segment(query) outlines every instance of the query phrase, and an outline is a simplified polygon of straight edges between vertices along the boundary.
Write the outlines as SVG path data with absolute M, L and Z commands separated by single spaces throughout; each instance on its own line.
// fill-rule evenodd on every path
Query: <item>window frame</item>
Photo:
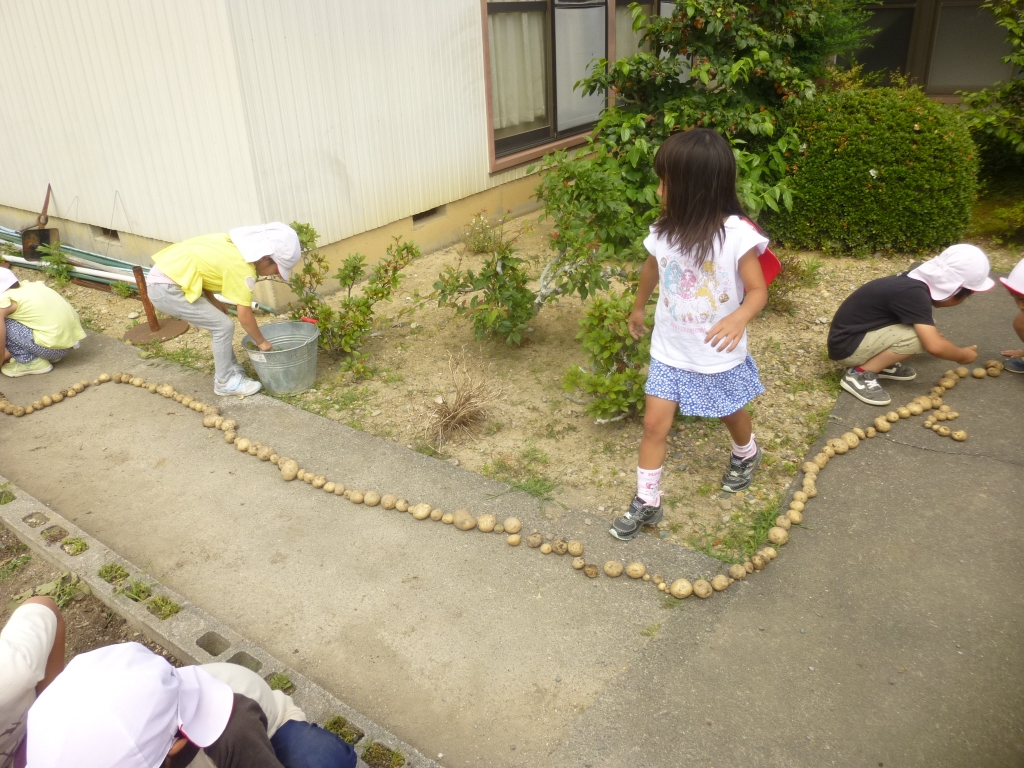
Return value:
M 555 137 L 550 141 L 498 156 L 494 131 L 492 81 L 490 63 L 490 46 L 488 16 L 488 0 L 480 0 L 482 26 L 483 54 L 489 170 L 491 174 L 500 172 L 540 158 L 549 152 L 571 148 L 586 143 L 593 130 L 593 125 L 580 127 L 580 131 L 567 136 Z M 606 55 L 608 61 L 615 61 L 615 11 L 618 4 L 615 0 L 606 0 L 606 17 L 605 21 L 606 37 Z M 551 21 L 553 27 L 553 0 L 537 0 L 544 3 L 552 15 Z M 556 52 L 551 51 L 552 78 L 554 78 L 554 59 Z M 556 120 L 557 103 L 552 111 L 552 124 Z M 533 3 L 518 3 L 514 5 L 533 5 Z

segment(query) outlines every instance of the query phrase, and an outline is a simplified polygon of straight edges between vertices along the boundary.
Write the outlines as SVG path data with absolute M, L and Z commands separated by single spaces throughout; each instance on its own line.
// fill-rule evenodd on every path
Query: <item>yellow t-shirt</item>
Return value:
M 21 282 L 18 287 L 9 289 L 0 294 L 0 309 L 10 306 L 12 300 L 18 303 L 17 309 L 7 317 L 31 329 L 36 345 L 50 349 L 67 349 L 86 337 L 78 315 L 74 309 L 63 297 L 40 281 L 34 282 Z
M 254 266 L 245 261 L 241 253 L 225 232 L 192 238 L 165 248 L 152 257 L 155 264 L 161 272 L 180 286 L 188 302 L 196 302 L 204 290 L 220 294 L 231 303 L 248 306 L 252 303 L 257 274 Z

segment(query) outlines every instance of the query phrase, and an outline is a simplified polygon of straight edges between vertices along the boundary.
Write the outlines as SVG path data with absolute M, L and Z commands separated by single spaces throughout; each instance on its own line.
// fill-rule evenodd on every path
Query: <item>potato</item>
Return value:
M 913 402 L 907 405 L 906 408 L 911 415 L 921 415 L 924 410 L 922 406 L 919 402 Z
M 576 556 L 572 561 L 572 567 L 576 570 L 581 570 L 585 567 L 586 563 L 584 557 Z
M 122 373 L 120 377 L 120 383 L 126 384 L 130 382 L 132 378 L 131 374 L 126 373 Z
M 477 527 L 481 532 L 488 533 L 493 532 L 497 524 L 497 519 L 495 515 L 490 513 L 485 513 L 478 518 L 477 523 Z
M 886 433 L 890 431 L 891 427 L 890 423 L 885 419 L 881 417 L 875 421 L 874 426 L 878 433 Z
M 392 494 L 388 493 L 381 496 L 380 503 L 381 507 L 386 510 L 390 510 L 394 509 L 398 498 Z
M 141 377 L 135 377 L 130 381 L 131 385 L 138 388 L 143 386 L 145 382 Z M 79 385 L 75 385 L 76 387 Z M 77 390 L 80 391 L 82 390 Z
M 623 564 L 619 561 L 615 560 L 613 561 L 607 561 L 604 565 L 603 570 L 606 575 L 611 578 L 617 578 L 623 573 L 624 569 Z
M 932 398 L 931 397 L 931 401 L 933 409 L 940 408 L 943 403 L 942 398 L 937 396 Z
M 829 458 L 835 457 L 836 453 L 834 449 L 831 446 L 827 445 L 823 447 L 822 452 Z
M 843 455 L 849 451 L 849 445 L 844 441 L 838 440 L 833 447 L 833 449 L 837 455 Z
M 866 434 L 864 430 L 858 427 L 856 427 L 851 430 L 857 437 L 860 441 L 866 438 Z
M 931 387 L 930 394 L 933 397 L 940 397 L 945 394 L 945 389 L 940 386 Z
M 815 455 L 813 459 L 814 463 L 820 468 L 818 469 L 823 469 L 827 465 L 829 458 L 825 453 L 822 452 Z
M 158 386 L 154 383 L 151 383 L 147 386 L 147 390 L 152 394 L 156 394 L 158 390 Z
M 345 485 L 337 481 L 335 484 L 334 494 L 337 496 L 343 496 L 346 491 Z
M 664 577 L 660 574 L 655 573 L 652 577 L 652 580 L 656 585 L 664 583 L 665 581 Z
M 726 590 L 731 583 L 729 577 L 723 574 L 717 574 L 711 581 L 711 586 L 714 591 L 720 592 Z
M 920 396 L 916 401 L 921 405 L 923 412 L 931 411 L 932 407 L 931 397 L 925 396 Z
M 768 560 L 772 560 L 776 558 L 778 553 L 773 547 L 767 546 L 760 550 L 761 555 Z
M 552 551 L 558 555 L 563 555 L 567 553 L 568 549 L 567 542 L 563 538 L 559 538 L 551 542 Z
M 865 429 L 865 436 L 870 439 L 877 435 L 877 431 L 874 426 L 870 426 Z
M 7 403 L 3 408 L 5 414 L 12 415 L 16 407 L 13 403 Z
M 356 490 L 352 491 L 348 497 L 351 502 L 355 504 L 361 504 L 364 500 L 364 496 L 363 491 Z
M 247 452 L 250 445 L 250 440 L 243 438 L 239 438 L 235 444 L 237 450 L 241 452 Z
M 224 438 L 225 442 L 229 444 L 233 444 L 238 438 L 237 433 L 233 431 L 229 431 L 224 433 Z
M 728 573 L 730 577 L 736 580 L 741 580 L 745 579 L 747 572 L 746 568 L 740 564 L 734 564 L 730 566 Z
M 805 462 L 802 466 L 802 470 L 805 474 L 810 475 L 816 475 L 820 471 L 820 467 L 812 461 L 808 461 L 810 462 Z
M 801 512 L 805 509 L 805 504 L 802 502 L 794 500 L 790 504 L 789 508 Z M 801 494 L 806 496 L 806 493 Z
M 592 579 L 597 577 L 599 573 L 599 570 L 597 566 L 593 564 L 588 564 L 583 568 L 584 572 L 587 577 Z
M 214 428 L 216 425 L 216 421 L 217 417 L 205 416 L 203 419 L 203 426 L 207 428 Z
M 751 562 L 754 569 L 760 571 L 766 566 L 766 562 L 764 558 L 760 555 L 755 554 L 751 558 Z
M 987 376 L 992 377 L 997 377 L 1001 375 L 1001 368 L 990 367 L 986 369 Z
M 186 407 L 190 407 L 195 398 L 189 395 L 184 395 L 179 402 Z
M 891 411 L 886 413 L 884 418 L 889 422 L 893 423 L 899 420 L 899 415 L 895 411 Z
M 256 456 L 258 453 L 258 449 L 257 444 L 251 442 L 246 452 L 249 454 L 247 455 Z
M 939 422 L 947 420 L 947 413 L 940 411 L 934 415 L 934 421 L 939 421 Z
M 951 379 L 957 379 L 959 378 L 957 374 L 954 370 L 948 370 L 943 373 L 942 378 Z
M 932 431 L 938 433 L 938 432 L 941 428 L 940 424 L 935 423 L 932 427 Z
M 752 573 L 755 570 L 752 562 L 748 559 L 743 565 L 744 568 L 748 574 Z
M 32 402 L 32 407 L 34 411 L 39 411 L 43 409 L 43 404 L 40 400 L 36 400 Z
M 325 492 L 333 495 L 336 489 L 336 485 L 333 481 L 329 481 L 324 484 L 323 489 Z
M 957 418 L 958 418 L 959 414 L 958 412 L 952 411 L 947 414 L 947 420 L 953 420 Z
M 98 380 L 102 383 L 106 383 L 110 381 L 111 379 L 110 375 L 106 374 L 107 373 L 102 373 L 98 378 Z
M 672 582 L 668 589 L 669 594 L 678 599 L 683 599 L 689 597 L 694 591 L 693 586 L 686 578 L 681 578 Z
M 456 528 L 462 531 L 466 531 L 471 530 L 476 527 L 477 521 L 468 510 L 462 509 L 457 509 L 454 513 L 454 524 Z
M 626 566 L 625 571 L 627 576 L 632 579 L 638 579 L 646 575 L 646 568 L 641 562 L 632 562 Z
M 842 434 L 842 438 L 850 449 L 856 448 L 860 444 L 860 439 L 853 431 Z
M 958 380 L 959 379 L 953 378 L 942 378 L 939 382 L 939 386 L 946 390 L 954 388 Z
M 643 578 L 641 579 L 645 582 L 650 582 L 651 578 L 650 574 L 644 574 Z
M 780 527 L 772 527 L 768 533 L 768 541 L 775 545 L 783 545 L 787 543 L 789 536 L 788 531 Z
M 805 503 L 808 498 L 805 493 L 799 491 L 794 493 L 793 497 L 793 501 L 798 502 Z
M 35 412 L 35 409 L 30 405 L 25 407 L 24 406 L 23 412 L 24 411 L 22 415 L 30 415 Z
M 40 400 L 43 407 L 48 407 L 52 405 L 54 400 L 49 396 L 43 396 Z
M 221 430 L 226 432 L 236 430 L 238 425 L 236 421 L 232 419 L 227 419 L 223 421 L 220 427 Z
M 924 420 L 923 425 L 926 429 L 930 429 L 935 425 L 935 421 L 933 419 L 929 418 L 929 419 Z
M 550 543 L 546 542 L 541 545 L 539 549 L 542 554 L 549 554 L 553 551 Z
M 910 418 L 912 413 L 908 407 L 903 406 L 898 408 L 897 411 L 899 418 L 904 419 Z
M 699 579 L 693 583 L 693 594 L 702 599 L 707 599 L 713 594 L 713 586 L 706 579 Z
M 955 371 L 955 372 L 959 378 L 965 378 L 970 374 L 969 369 L 963 366 L 959 366 Z
M 509 517 L 504 521 L 503 526 L 505 531 L 510 534 L 515 534 L 520 532 L 522 528 L 522 525 L 520 520 L 514 517 Z
M 951 437 L 956 441 L 961 442 L 967 440 L 967 435 L 966 431 L 962 430 L 956 430 L 951 433 Z
M 1003 362 L 996 359 L 990 359 L 984 363 L 986 369 L 995 368 L 1001 371 L 1006 367 Z
M 582 555 L 584 550 L 583 544 L 577 540 L 569 540 L 567 547 L 567 551 L 571 556 L 578 557 Z
M 506 540 L 509 545 L 515 547 L 519 546 L 521 541 L 521 535 L 517 533 L 508 536 Z
M 64 391 L 65 396 L 71 398 L 75 397 L 77 393 L 76 392 L 72 387 Z
M 371 490 L 366 492 L 364 495 L 364 505 L 372 507 L 376 506 L 381 502 L 381 497 L 379 493 Z
M 429 516 L 431 520 L 436 522 L 442 520 L 445 514 L 442 509 L 436 508 L 432 509 Z
M 790 520 L 792 524 L 797 525 L 803 522 L 804 517 L 801 510 L 790 508 L 786 513 L 786 517 Z
M 790 520 L 785 514 L 777 516 L 775 523 L 776 527 L 783 529 L 788 531 L 792 524 Z
M 313 487 L 318 489 L 322 489 L 327 482 L 327 478 L 323 475 L 314 475 L 312 482 Z
M 951 435 L 951 431 L 949 427 L 945 426 L 941 426 L 936 432 L 941 436 L 946 437 Z
M 279 460 L 279 466 L 281 473 L 282 479 L 286 481 L 291 481 L 297 478 L 298 467 L 297 462 L 289 458 Z
M 433 510 L 430 504 L 423 503 L 416 505 L 411 511 L 415 520 L 424 520 L 430 517 Z M 365 495 L 363 500 L 364 504 L 366 500 Z
M 395 509 L 399 512 L 407 512 L 409 507 L 408 501 L 404 499 L 398 499 L 395 504 Z

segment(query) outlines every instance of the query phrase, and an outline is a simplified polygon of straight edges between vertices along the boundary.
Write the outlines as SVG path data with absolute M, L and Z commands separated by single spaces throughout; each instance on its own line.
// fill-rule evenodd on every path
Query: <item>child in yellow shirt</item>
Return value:
M 3 363 L 0 372 L 11 378 L 47 373 L 52 370 L 52 363 L 63 359 L 85 336 L 79 317 L 67 301 L 41 281 L 21 283 L 11 270 L 0 267 L 0 332 L 0 346 L 3 350 Z

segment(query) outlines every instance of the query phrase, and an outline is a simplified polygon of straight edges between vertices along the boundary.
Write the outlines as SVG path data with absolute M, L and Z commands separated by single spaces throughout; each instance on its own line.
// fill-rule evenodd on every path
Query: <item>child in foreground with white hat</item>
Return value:
M 834 315 L 828 337 L 829 358 L 841 362 L 848 367 L 839 385 L 866 404 L 882 406 L 890 404 L 891 399 L 878 382 L 879 378 L 908 382 L 916 377 L 916 372 L 901 362 L 913 355 L 925 351 L 936 357 L 966 365 L 977 359 L 976 345 L 959 347 L 946 339 L 936 328 L 932 309 L 956 306 L 966 300 L 972 293 L 990 290 L 995 283 L 988 275 L 990 267 L 988 257 L 978 248 L 967 243 L 949 247 L 937 256 L 904 273 L 869 281 L 845 299 Z
M 0 267 L 0 347 L 3 351 L 3 363 L 0 372 L 11 378 L 47 373 L 52 370 L 52 363 L 63 359 L 85 336 L 78 314 L 66 300 L 42 281 L 28 281 L 22 284 L 10 269 Z
M 216 669 L 225 665 L 175 667 L 140 644 L 126 643 L 103 648 L 77 656 L 36 701 L 27 715 L 27 768 L 180 768 L 192 764 L 203 750 L 206 764 L 227 768 L 351 768 L 357 763 L 352 748 L 330 733 L 304 722 L 304 716 L 283 693 L 269 691 L 269 686 L 248 670 Z M 290 730 L 288 748 L 276 749 L 275 740 L 284 730 Z M 286 728 L 294 720 L 300 728 Z
M 1024 260 L 1021 260 L 1011 272 L 1007 278 L 999 278 L 1000 282 L 1008 289 L 1019 310 L 1013 321 L 1012 326 L 1020 339 L 1024 342 Z M 1007 371 L 1024 374 L 1024 349 L 1016 349 L 1012 350 L 1005 350 L 1000 354 L 1012 358 L 1004 365 Z

